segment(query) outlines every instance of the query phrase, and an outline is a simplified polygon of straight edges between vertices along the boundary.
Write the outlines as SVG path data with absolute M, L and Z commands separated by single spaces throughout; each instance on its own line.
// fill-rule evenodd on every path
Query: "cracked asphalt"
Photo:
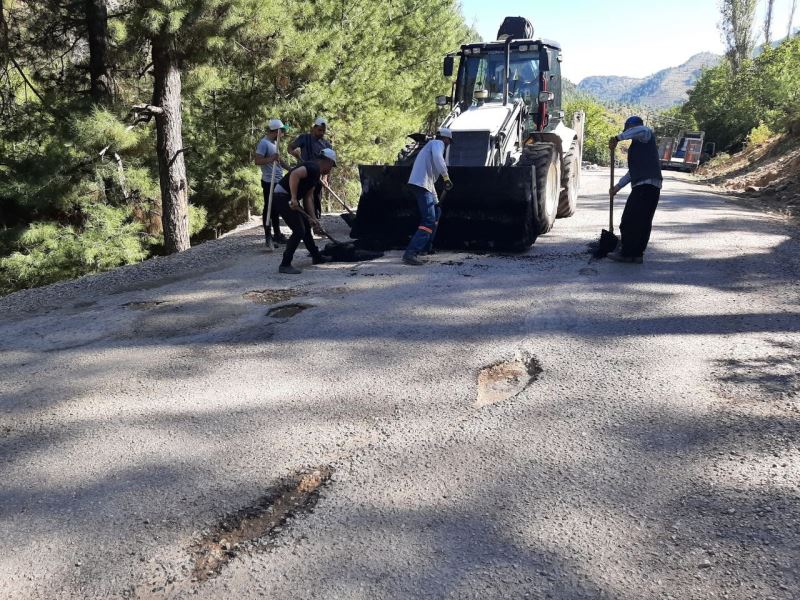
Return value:
M 644 266 L 590 260 L 585 248 L 606 224 L 607 172 L 585 172 L 580 210 L 520 256 L 444 252 L 422 268 L 405 267 L 397 251 L 371 263 L 313 266 L 300 250 L 301 277 L 277 275 L 278 255 L 264 252 L 259 229 L 245 230 L 182 254 L 0 299 L 0 597 L 18 599 L 125 598 L 433 598 L 794 599 L 800 597 L 800 249 L 795 228 L 785 219 L 732 204 L 685 177 L 669 173 Z M 226 515 L 248 506 L 289 473 L 322 464 L 336 469 L 313 511 L 289 520 L 269 546 L 246 546 L 209 581 L 194 581 L 191 547 Z M 478 373 L 486 366 L 521 357 L 534 357 L 542 371 L 529 386 L 510 398 L 476 406 Z M 335 235 L 345 235 L 335 217 L 328 218 Z M 300 304 L 306 309 L 273 311 L 282 304 Z

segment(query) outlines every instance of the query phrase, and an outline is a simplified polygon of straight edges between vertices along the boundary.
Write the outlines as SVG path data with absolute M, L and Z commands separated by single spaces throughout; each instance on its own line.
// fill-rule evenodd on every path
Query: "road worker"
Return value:
M 299 135 L 289 146 L 289 152 L 301 162 L 304 162 L 316 160 L 320 157 L 323 150 L 332 148 L 331 143 L 325 137 L 327 131 L 328 123 L 327 119 L 323 117 L 318 117 L 314 122 L 309 132 Z M 322 188 L 315 193 L 314 202 L 314 214 L 318 219 L 321 215 L 321 208 Z M 327 177 L 323 177 L 322 181 L 327 183 Z
M 435 184 L 439 177 L 443 178 L 446 191 L 452 190 L 453 185 L 449 178 L 445 157 L 446 148 L 452 143 L 452 132 L 446 128 L 440 128 L 435 139 L 428 142 L 419 153 L 415 160 L 410 177 L 408 182 L 414 193 L 420 215 L 420 223 L 403 256 L 403 262 L 408 265 L 417 266 L 424 264 L 419 258 L 419 254 L 431 252 L 441 213 L 436 191 Z
M 620 225 L 621 237 L 620 249 L 616 252 L 609 254 L 608 258 L 618 262 L 641 264 L 650 238 L 653 220 L 660 196 L 663 180 L 660 165 L 660 159 L 655 134 L 651 129 L 645 126 L 643 120 L 637 116 L 633 116 L 626 120 L 623 132 L 609 139 L 609 147 L 613 158 L 616 147 L 620 141 L 632 140 L 628 154 L 629 171 L 610 190 L 612 198 L 630 183 L 633 189 L 627 200 Z
M 314 193 L 321 188 L 321 177 L 330 173 L 336 165 L 337 157 L 333 149 L 325 148 L 316 160 L 307 161 L 294 168 L 284 176 L 276 187 L 273 201 L 277 206 L 279 213 L 290 228 L 292 233 L 287 242 L 279 272 L 285 274 L 298 274 L 302 272 L 292 265 L 293 256 L 301 240 L 305 243 L 307 249 L 311 255 L 313 264 L 330 262 L 329 258 L 322 256 L 314 241 L 310 226 L 319 225 L 314 209 Z
M 268 210 L 270 187 L 274 183 L 278 182 L 283 178 L 285 165 L 280 158 L 278 148 L 281 134 L 289 128 L 279 119 L 270 119 L 265 136 L 257 143 L 255 164 L 261 167 L 261 182 L 264 198 L 264 207 L 262 215 L 262 219 L 267 247 L 271 248 L 273 242 L 281 244 L 286 242 L 286 237 L 280 232 L 280 218 L 273 202 L 272 215 L 267 215 Z M 273 228 L 270 232 L 270 220 Z

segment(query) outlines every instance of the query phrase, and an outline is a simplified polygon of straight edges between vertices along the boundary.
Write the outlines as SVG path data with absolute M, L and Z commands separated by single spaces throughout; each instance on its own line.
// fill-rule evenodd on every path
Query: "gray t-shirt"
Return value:
M 262 180 L 268 183 L 272 181 L 273 173 L 274 168 L 274 181 L 277 183 L 283 177 L 284 173 L 279 161 L 269 164 L 261 165 L 262 176 Z M 270 157 L 278 154 L 277 145 L 264 136 L 259 142 L 256 149 L 256 153 L 264 157 Z
M 310 133 L 304 133 L 297 137 L 292 144 L 293 146 L 301 149 L 301 158 L 303 162 L 311 161 L 317 158 L 321 155 L 321 151 L 326 148 L 332 148 L 330 143 L 326 138 L 318 139 Z

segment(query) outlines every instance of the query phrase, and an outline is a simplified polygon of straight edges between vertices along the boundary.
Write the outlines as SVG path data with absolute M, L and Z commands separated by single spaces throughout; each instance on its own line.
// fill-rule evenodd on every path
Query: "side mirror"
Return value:
M 710 156 L 714 156 L 716 152 L 716 145 L 714 142 L 710 142 L 705 145 L 705 153 L 709 155 Z
M 448 78 L 452 77 L 454 70 L 454 56 L 447 56 L 444 58 L 443 71 L 444 77 Z
M 435 101 L 437 106 L 440 107 L 444 107 L 450 104 L 451 104 L 452 100 L 449 96 L 439 95 L 441 96 L 437 96 Z
M 553 101 L 555 98 L 555 93 L 548 91 L 541 91 L 538 96 L 538 100 L 540 104 L 544 104 Z

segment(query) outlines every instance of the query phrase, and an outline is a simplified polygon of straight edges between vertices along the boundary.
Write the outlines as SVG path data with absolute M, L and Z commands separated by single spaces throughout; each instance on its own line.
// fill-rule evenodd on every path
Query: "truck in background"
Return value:
M 689 172 L 693 172 L 702 164 L 708 161 L 715 153 L 716 146 L 713 142 L 704 145 L 705 137 L 705 131 L 683 131 L 676 137 L 666 136 L 659 139 L 659 152 L 662 169 L 668 170 L 672 169 Z

